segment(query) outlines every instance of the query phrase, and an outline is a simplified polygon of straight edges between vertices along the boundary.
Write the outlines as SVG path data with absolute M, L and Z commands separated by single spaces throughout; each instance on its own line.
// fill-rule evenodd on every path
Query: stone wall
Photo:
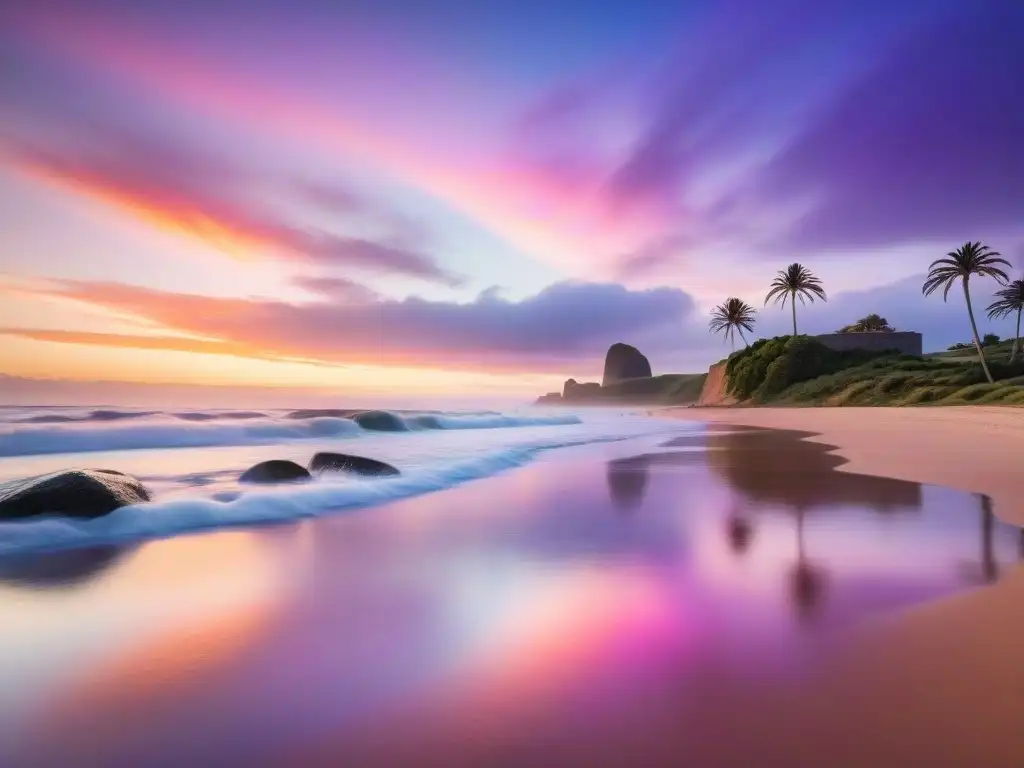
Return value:
M 923 350 L 921 333 L 896 331 L 887 333 L 883 332 L 860 332 L 825 334 L 813 337 L 818 341 L 830 348 L 839 351 L 858 349 L 880 352 L 890 350 L 895 350 L 903 354 L 921 356 Z

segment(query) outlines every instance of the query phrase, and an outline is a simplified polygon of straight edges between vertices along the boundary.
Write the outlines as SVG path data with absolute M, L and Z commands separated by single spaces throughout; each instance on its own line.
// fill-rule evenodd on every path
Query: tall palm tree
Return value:
M 726 339 L 735 344 L 735 335 L 737 331 L 746 345 L 747 343 L 742 331 L 753 332 L 756 310 L 739 298 L 732 297 L 712 310 L 708 329 L 715 333 L 724 333 Z
M 969 289 L 969 280 L 971 275 L 986 276 L 993 278 L 1003 286 L 1010 280 L 999 265 L 1012 266 L 1001 255 L 978 242 L 969 242 L 942 258 L 935 260 L 930 266 L 928 276 L 922 287 L 922 291 L 925 296 L 930 295 L 939 288 L 943 287 L 943 300 L 947 300 L 948 294 L 957 280 L 961 281 L 971 325 L 974 341 L 984 373 L 989 383 L 993 382 L 984 354 L 973 311 Z
M 1021 314 L 1024 309 L 1024 279 L 1016 279 L 1005 288 L 996 292 L 995 296 L 1000 297 L 986 308 L 990 319 L 1005 317 L 1016 312 L 1016 331 L 1010 355 L 1010 362 L 1014 361 L 1018 352 L 1020 337 Z
M 786 300 L 790 300 L 793 320 L 793 335 L 797 336 L 797 328 L 795 302 L 798 297 L 802 304 L 809 300 L 813 303 L 815 296 L 823 301 L 827 301 L 820 279 L 804 266 L 798 263 L 793 263 L 785 270 L 778 272 L 765 299 L 765 306 L 771 300 L 785 308 Z

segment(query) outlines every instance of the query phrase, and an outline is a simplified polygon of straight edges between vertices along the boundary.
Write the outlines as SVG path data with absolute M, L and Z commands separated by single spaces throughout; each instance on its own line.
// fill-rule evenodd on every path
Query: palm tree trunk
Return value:
M 796 295 L 795 292 L 791 294 L 791 305 L 793 325 L 793 336 L 797 336 L 796 310 L 795 305 Z
M 966 275 L 963 279 L 963 288 L 967 307 L 971 324 L 974 341 L 984 373 L 989 383 L 995 383 L 988 368 L 980 338 L 978 332 L 972 306 L 969 290 L 968 282 L 969 278 Z
M 1022 308 L 1018 308 L 1016 328 L 1016 332 L 1013 345 L 1012 346 L 1009 361 L 1013 362 L 1017 356 L 1020 339 L 1020 329 Z

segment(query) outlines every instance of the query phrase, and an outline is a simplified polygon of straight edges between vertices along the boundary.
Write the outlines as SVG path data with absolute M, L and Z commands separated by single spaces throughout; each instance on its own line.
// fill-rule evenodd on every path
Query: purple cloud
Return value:
M 615 284 L 559 283 L 521 301 L 506 300 L 493 291 L 485 291 L 472 302 L 459 303 L 410 298 L 402 300 L 346 301 L 351 283 L 306 278 L 298 285 L 320 291 L 325 301 L 297 304 L 268 300 L 219 298 L 168 292 L 116 283 L 60 282 L 52 293 L 139 315 L 166 327 L 197 334 L 261 356 L 340 364 L 381 362 L 487 371 L 560 372 L 581 366 L 598 369 L 608 346 L 617 341 L 630 342 L 660 334 L 672 335 L 693 313 L 694 303 L 682 290 L 666 288 L 635 292 Z M 73 343 L 99 343 L 126 346 L 146 345 L 146 337 L 95 338 L 95 334 L 63 334 L 62 340 Z M 4 333 L 34 338 L 40 334 L 32 329 L 5 329 Z

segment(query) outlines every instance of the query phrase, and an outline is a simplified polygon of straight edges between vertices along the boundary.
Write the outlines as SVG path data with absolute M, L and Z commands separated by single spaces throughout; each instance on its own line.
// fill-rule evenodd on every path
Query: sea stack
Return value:
M 648 378 L 652 376 L 651 366 L 647 358 L 634 347 L 623 343 L 615 343 L 608 350 L 605 361 L 602 386 L 607 386 L 627 379 Z

